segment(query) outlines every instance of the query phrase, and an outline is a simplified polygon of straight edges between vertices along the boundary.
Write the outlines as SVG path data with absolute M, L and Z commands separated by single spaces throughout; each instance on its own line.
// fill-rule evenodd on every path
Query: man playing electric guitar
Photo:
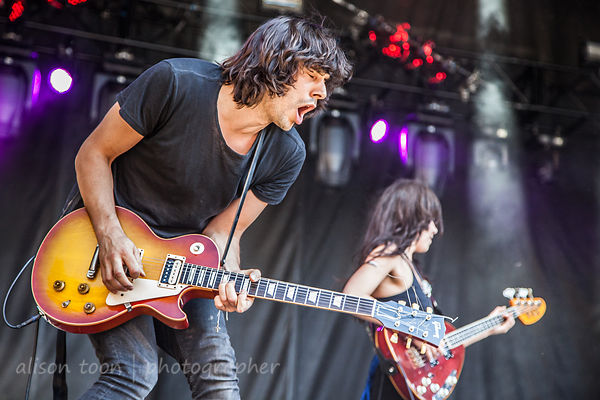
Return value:
M 138 248 L 125 234 L 114 211 L 116 205 L 135 211 L 160 237 L 172 237 L 189 233 L 202 233 L 212 238 L 223 252 L 237 209 L 245 176 L 259 132 L 265 131 L 263 148 L 225 263 L 226 270 L 239 270 L 239 237 L 267 205 L 279 203 L 299 173 L 305 157 L 305 147 L 294 127 L 323 105 L 332 89 L 350 78 L 350 66 L 331 33 L 320 24 L 298 18 L 281 17 L 266 22 L 251 35 L 239 52 L 219 65 L 195 59 L 173 59 L 163 61 L 150 68 L 117 96 L 117 101 L 80 148 L 76 158 L 77 181 L 83 204 L 74 196 L 70 209 L 85 205 L 98 241 L 100 273 L 105 286 L 113 293 L 132 290 L 132 280 L 145 276 Z M 238 296 L 231 284 L 222 284 L 215 299 L 194 299 L 184 306 L 191 325 L 186 331 L 172 329 L 148 316 L 140 316 L 107 331 L 89 335 L 102 364 L 119 366 L 101 376 L 83 397 L 87 399 L 125 398 L 142 399 L 152 390 L 157 378 L 157 346 L 162 347 L 182 365 L 212 365 L 199 375 L 184 370 L 194 398 L 239 399 L 234 354 L 225 328 L 216 332 L 217 310 L 244 312 L 254 301 L 242 293 Z M 259 270 L 248 270 L 254 282 L 260 277 Z

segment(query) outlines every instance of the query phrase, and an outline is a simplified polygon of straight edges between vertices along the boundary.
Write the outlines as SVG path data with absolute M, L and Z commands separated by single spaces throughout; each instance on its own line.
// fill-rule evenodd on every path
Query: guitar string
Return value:
M 533 304 L 528 304 L 524 305 L 516 305 L 509 308 L 502 314 L 486 317 L 465 330 L 461 328 L 447 334 L 445 338 L 449 346 L 454 346 L 458 345 L 463 341 L 474 335 L 482 332 L 500 324 L 505 315 L 512 313 L 515 318 L 520 315 L 529 313 L 539 308 L 539 305 Z M 483 325 L 484 329 L 480 329 Z
M 150 267 L 154 273 L 161 270 L 164 265 L 165 259 L 149 257 L 143 257 L 142 264 L 145 267 Z M 398 308 L 390 306 L 385 303 L 379 302 L 379 307 L 384 311 L 392 313 L 398 313 Z M 182 273 L 189 271 L 192 267 L 199 267 L 212 268 L 210 267 L 202 266 L 189 263 L 185 263 L 182 269 Z M 401 316 L 408 316 L 412 314 L 412 311 L 406 311 L 400 308 Z M 285 283 L 288 285 L 293 285 L 305 287 L 307 286 L 293 283 Z M 324 289 L 318 289 L 316 290 L 329 292 L 333 294 L 335 292 Z M 418 302 L 418 297 L 413 287 L 414 295 Z M 357 296 L 351 296 L 360 301 L 361 297 Z M 407 295 L 410 303 L 411 300 L 409 291 Z M 413 324 L 408 324 L 402 321 L 402 325 L 411 325 Z M 419 326 L 426 322 L 424 319 L 419 325 Z M 403 278 L 404 285 L 407 286 L 406 282 Z M 348 294 L 343 294 L 347 298 Z M 357 303 L 357 313 L 358 311 L 358 301 Z M 213 268 L 217 271 L 220 269 Z M 370 299 L 363 298 L 366 300 L 372 300 Z M 158 270 L 154 270 L 156 266 Z

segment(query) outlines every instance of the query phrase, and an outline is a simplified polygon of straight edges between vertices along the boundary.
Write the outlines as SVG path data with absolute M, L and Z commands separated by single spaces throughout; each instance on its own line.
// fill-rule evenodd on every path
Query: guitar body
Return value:
M 386 359 L 395 361 L 401 368 L 394 374 L 389 377 L 396 390 L 404 400 L 411 400 L 410 391 L 412 391 L 414 396 L 422 400 L 443 400 L 449 397 L 459 378 L 464 363 L 465 351 L 464 345 L 450 350 L 451 357 L 447 358 L 443 355 L 438 356 L 436 365 L 432 365 L 425 355 L 421 355 L 419 351 L 413 347 L 406 349 L 406 343 L 389 329 L 385 328 L 374 332 L 374 339 L 375 345 L 381 352 Z M 456 329 L 453 325 L 445 320 L 446 334 Z M 410 388 L 406 386 L 408 380 Z
M 96 272 L 90 279 L 87 275 L 97 250 L 97 240 L 89 217 L 85 209 L 76 210 L 63 218 L 49 231 L 38 251 L 32 271 L 31 285 L 34 298 L 42 315 L 53 325 L 60 329 L 75 333 L 92 333 L 104 331 L 142 314 L 152 315 L 173 328 L 182 329 L 188 326 L 187 317 L 181 308 L 189 299 L 197 297 L 214 297 L 214 291 L 191 286 L 180 285 L 174 289 L 159 288 L 158 282 L 167 254 L 185 257 L 185 261 L 217 269 L 219 262 L 219 252 L 213 241 L 208 237 L 196 234 L 186 235 L 171 239 L 162 239 L 155 235 L 143 220 L 131 211 L 117 207 L 117 215 L 125 233 L 143 253 L 142 262 L 147 277 L 133 280 L 134 289 L 124 294 L 112 295 L 102 282 L 100 267 L 96 266 Z M 112 296 L 111 305 L 107 304 L 108 295 Z M 124 301 L 119 301 L 118 296 L 123 296 Z

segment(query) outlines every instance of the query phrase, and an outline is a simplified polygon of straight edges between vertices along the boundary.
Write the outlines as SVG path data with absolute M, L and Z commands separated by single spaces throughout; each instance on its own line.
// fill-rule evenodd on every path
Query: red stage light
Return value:
M 431 45 L 427 44 L 426 43 L 423 47 L 423 51 L 426 56 L 430 56 L 432 53 L 432 49 Z
M 427 56 L 426 58 L 426 62 L 431 64 L 431 62 L 432 64 L 434 60 L 432 56 Z
M 9 16 L 9 21 L 13 22 L 14 21 L 20 17 L 21 17 L 24 11 L 24 7 L 23 2 L 20 0 L 12 4 L 11 12 Z
M 77 5 L 85 2 L 88 0 L 68 0 L 68 3 L 71 5 Z
M 446 79 L 446 74 L 443 72 L 437 72 L 435 76 L 438 81 L 442 81 L 442 80 Z
M 377 38 L 377 36 L 375 32 L 373 31 L 369 31 L 369 39 L 373 42 L 375 42 Z
M 409 30 L 411 29 L 411 25 L 408 23 L 402 23 L 401 25 L 404 30 Z
M 414 59 L 412 63 L 414 67 L 418 67 L 422 65 L 423 63 L 423 61 L 421 59 L 417 58 L 415 59 Z

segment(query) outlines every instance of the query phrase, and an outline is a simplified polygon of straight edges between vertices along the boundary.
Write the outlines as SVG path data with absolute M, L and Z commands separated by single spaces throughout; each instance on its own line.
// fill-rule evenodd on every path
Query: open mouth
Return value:
M 305 105 L 297 109 L 297 115 L 296 122 L 297 124 L 301 124 L 306 114 L 316 108 L 314 104 L 308 104 L 310 105 Z

